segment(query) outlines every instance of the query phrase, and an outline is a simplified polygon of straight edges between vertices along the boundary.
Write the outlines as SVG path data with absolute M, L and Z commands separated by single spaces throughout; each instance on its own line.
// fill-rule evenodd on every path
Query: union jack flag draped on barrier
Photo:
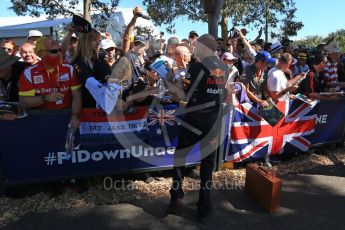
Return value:
M 227 161 L 239 162 L 242 161 L 248 161 L 262 158 L 266 155 L 301 152 L 302 151 L 307 151 L 310 145 L 307 137 L 314 132 L 316 121 L 316 113 L 314 107 L 302 102 L 299 100 L 288 100 L 284 101 L 279 101 L 276 105 L 279 110 L 286 115 L 274 126 L 269 125 L 258 113 L 257 104 L 247 103 L 240 104 L 233 109 L 232 117 L 233 121 L 229 129 L 229 137 L 225 159 Z

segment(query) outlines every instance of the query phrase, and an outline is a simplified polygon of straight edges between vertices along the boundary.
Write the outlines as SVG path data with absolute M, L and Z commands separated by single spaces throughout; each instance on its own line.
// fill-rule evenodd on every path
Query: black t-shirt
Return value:
M 211 56 L 206 58 L 201 62 L 192 63 L 189 68 L 186 77 L 190 82 L 189 86 L 187 90 L 187 95 L 190 94 L 191 95 L 186 107 L 187 108 L 192 108 L 196 106 L 204 106 L 209 103 L 213 103 L 214 105 L 203 108 L 199 108 L 198 110 L 187 114 L 192 116 L 194 115 L 212 113 L 218 113 L 219 110 L 222 103 L 225 101 L 227 93 L 225 87 L 229 74 L 227 66 L 223 63 L 215 56 Z
M 105 62 L 105 58 L 104 53 L 101 53 L 97 59 L 96 57 L 93 61 L 94 63 L 92 68 L 87 64 L 84 62 L 82 58 L 78 57 L 74 60 L 73 65 L 76 71 L 77 75 L 78 78 L 82 85 L 82 107 L 85 108 L 95 108 L 96 106 L 96 102 L 93 97 L 85 86 L 86 81 L 89 77 L 93 77 L 97 80 L 102 83 L 105 83 L 105 80 L 106 76 L 111 74 L 111 69 L 109 65 Z
M 345 82 L 345 66 L 343 62 L 339 62 L 337 66 L 338 82 Z
M 319 73 L 315 70 L 313 66 L 311 66 L 310 69 L 309 73 L 308 73 L 306 78 L 302 81 L 299 87 L 299 92 L 303 94 L 307 95 L 310 93 L 319 93 L 323 91 L 325 87 L 325 84 L 323 78 L 320 73 Z
M 0 100 L 11 102 L 18 102 L 19 100 L 19 89 L 18 85 L 19 79 L 21 75 L 25 68 L 29 66 L 29 64 L 24 62 L 20 62 L 18 61 L 12 65 L 12 72 L 11 76 L 9 80 L 6 80 L 0 79 Z

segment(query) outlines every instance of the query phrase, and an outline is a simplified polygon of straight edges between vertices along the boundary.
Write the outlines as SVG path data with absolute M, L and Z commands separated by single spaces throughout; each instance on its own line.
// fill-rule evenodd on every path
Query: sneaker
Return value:
M 272 166 L 270 162 L 270 157 L 269 156 L 265 156 L 264 161 L 264 166 L 269 167 L 267 168 L 272 168 Z
M 154 177 L 150 174 L 152 173 L 146 173 L 144 174 L 145 178 L 145 182 L 147 183 L 151 183 L 154 182 Z
M 265 161 L 264 163 L 264 167 L 265 166 L 269 168 L 272 168 L 272 163 L 271 165 L 270 161 Z
M 182 199 L 178 199 L 174 201 L 170 201 L 170 202 L 166 211 L 166 215 L 173 214 L 174 216 L 183 205 L 183 201 Z
M 185 176 L 190 177 L 194 179 L 200 179 L 200 171 L 195 168 L 187 168 L 186 171 Z

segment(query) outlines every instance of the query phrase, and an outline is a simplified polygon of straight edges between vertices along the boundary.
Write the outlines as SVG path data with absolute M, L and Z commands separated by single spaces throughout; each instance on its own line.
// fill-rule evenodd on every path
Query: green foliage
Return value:
M 295 14 L 297 10 L 294 0 L 253 0 L 249 1 L 246 14 L 244 16 L 246 25 L 253 24 L 255 28 L 262 27 L 266 27 L 266 33 L 268 33 L 268 30 L 271 30 L 271 37 L 280 39 L 289 37 L 297 35 L 297 31 L 303 27 L 303 23 L 295 20 Z
M 336 44 L 340 47 L 344 53 L 345 51 L 345 29 L 341 29 L 334 32 L 329 33 L 328 35 L 324 37 L 317 35 L 307 36 L 303 39 L 295 41 L 294 40 L 294 44 L 299 45 L 301 45 L 308 48 L 312 48 L 323 42 L 327 43 L 327 41 L 329 41 L 333 38 L 334 38 L 331 44 Z
M 341 29 L 339 30 L 338 30 L 329 34 L 326 38 L 326 40 L 331 39 L 333 37 L 334 37 L 334 41 L 332 42 L 335 42 L 339 47 L 340 48 L 341 48 L 344 53 L 345 51 L 345 29 Z
M 295 21 L 295 14 L 296 10 L 294 0 L 224 0 L 222 11 L 222 17 L 228 18 L 232 25 L 237 26 L 241 25 L 256 28 L 262 27 L 266 25 L 271 28 L 280 29 L 281 33 L 273 33 L 273 37 L 285 37 L 297 35 L 297 31 L 303 27 L 303 23 Z M 143 0 L 143 4 L 147 7 L 148 12 L 154 22 L 160 26 L 164 24 L 168 25 L 167 32 L 174 32 L 174 20 L 182 16 L 186 16 L 190 21 L 207 21 L 207 15 L 203 14 L 202 0 Z
M 134 28 L 136 32 L 135 34 L 140 35 L 147 37 L 152 37 L 153 33 L 154 33 L 154 29 L 152 27 L 146 26 L 135 26 L 135 28 Z
M 168 25 L 166 30 L 171 33 L 175 33 L 174 27 L 175 25 L 174 20 L 179 17 L 186 16 L 188 20 L 195 21 L 207 21 L 207 17 L 203 12 L 202 4 L 200 0 L 143 0 L 143 4 L 147 7 L 147 11 L 150 16 L 155 23 L 160 26 L 164 24 Z
M 34 16 L 35 17 L 39 17 L 43 13 L 47 14 L 49 19 L 55 18 L 62 15 L 67 16 L 72 14 L 76 12 L 77 7 L 81 1 L 85 4 L 88 0 L 63 0 L 65 1 L 59 0 L 11 0 L 12 5 L 9 9 L 13 10 L 16 14 L 21 16 L 26 15 Z M 119 0 L 107 0 L 106 2 L 99 0 L 88 1 L 90 1 L 92 9 L 99 10 L 103 13 L 107 15 L 114 10 L 117 5 L 118 7 Z
M 308 48 L 312 48 L 316 47 L 316 46 L 324 41 L 324 38 L 318 35 L 309 35 L 311 36 L 306 36 L 305 38 L 300 40 L 296 40 L 294 41 L 294 45 L 300 46 Z
M 295 8 L 293 8 L 288 11 L 286 18 L 285 17 L 282 21 L 282 24 L 280 28 L 281 29 L 281 33 L 277 36 L 274 36 L 279 38 L 281 38 L 280 39 L 292 36 L 296 36 L 298 31 L 305 25 L 301 22 L 295 21 L 295 12 L 298 10 Z

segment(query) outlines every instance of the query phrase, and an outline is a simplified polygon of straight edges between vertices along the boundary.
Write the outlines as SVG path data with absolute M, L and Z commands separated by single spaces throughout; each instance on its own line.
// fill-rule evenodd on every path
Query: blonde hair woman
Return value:
M 106 83 L 106 77 L 111 74 L 111 70 L 109 66 L 105 60 L 104 54 L 99 54 L 98 49 L 101 39 L 101 34 L 96 29 L 92 29 L 90 33 L 79 33 L 79 40 L 78 45 L 73 62 L 73 65 L 76 71 L 77 75 L 79 79 L 82 84 L 82 100 L 83 108 L 96 108 L 96 103 L 92 96 L 89 92 L 85 87 L 85 82 L 89 77 L 93 77 L 102 83 Z

